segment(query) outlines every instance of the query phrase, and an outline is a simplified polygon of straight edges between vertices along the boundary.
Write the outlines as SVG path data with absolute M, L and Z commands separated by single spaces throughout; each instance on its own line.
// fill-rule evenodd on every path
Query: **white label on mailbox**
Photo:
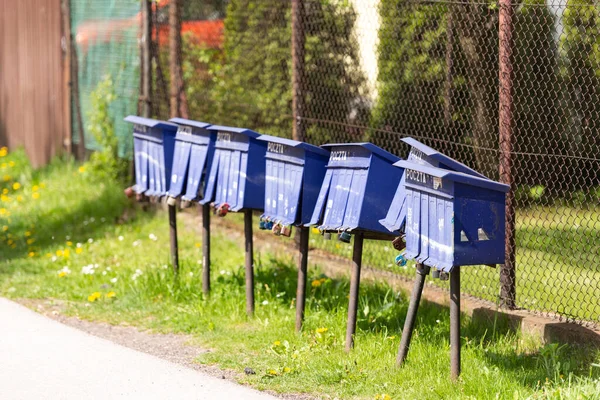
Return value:
M 343 161 L 347 160 L 348 156 L 348 152 L 346 151 L 332 151 L 331 154 L 330 159 L 333 161 Z
M 437 177 L 433 177 L 433 188 L 436 189 L 436 190 L 441 188 L 442 186 L 442 182 L 441 178 Z
M 192 128 L 188 126 L 180 126 L 178 129 L 178 133 L 185 135 L 192 135 Z
M 283 146 L 285 145 L 279 143 L 269 142 L 268 145 L 268 151 L 272 153 L 283 154 L 284 154 L 286 146 Z
M 176 183 L 178 178 L 176 174 L 173 174 L 171 179 L 174 184 Z
M 141 133 L 147 133 L 148 129 L 148 127 L 144 125 L 136 124 L 134 126 L 134 131 Z
M 418 171 L 407 169 L 406 172 L 408 178 L 413 181 L 425 184 L 427 183 L 427 174 L 424 173 L 420 171 Z
M 226 132 L 218 132 L 217 139 L 217 141 L 222 142 L 231 142 L 231 134 Z

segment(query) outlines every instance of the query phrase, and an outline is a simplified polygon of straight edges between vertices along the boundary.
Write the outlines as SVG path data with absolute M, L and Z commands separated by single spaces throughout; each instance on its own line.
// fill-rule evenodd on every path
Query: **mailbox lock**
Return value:
M 260 219 L 259 224 L 259 228 L 260 230 L 264 230 L 268 229 L 266 227 L 266 223 L 267 223 L 264 219 Z
M 290 225 L 285 225 L 287 226 L 282 226 L 281 231 L 281 235 L 286 237 L 290 237 L 292 232 L 292 226 Z
M 216 212 L 217 216 L 222 217 L 226 216 L 229 210 L 229 206 L 227 203 L 223 203 L 217 207 Z
M 442 271 L 440 271 L 439 275 L 439 279 L 443 281 L 445 281 L 449 280 L 449 273 Z
M 169 196 L 167 199 L 167 205 L 171 206 L 175 206 L 177 201 L 175 197 Z
M 341 232 L 338 236 L 338 240 L 345 243 L 350 243 L 351 239 L 351 234 L 347 232 Z
M 405 235 L 402 235 L 397 237 L 392 241 L 392 245 L 396 251 L 403 251 L 406 247 Z
M 395 261 L 396 265 L 403 267 L 406 266 L 407 262 L 407 260 L 403 252 L 395 257 Z
M 331 233 L 327 232 L 324 232 L 323 235 L 324 239 L 327 240 L 331 240 Z
M 433 269 L 432 274 L 432 278 L 437 279 L 441 278 L 440 277 L 440 271 L 436 269 Z
M 274 235 L 279 236 L 281 233 L 282 226 L 278 223 L 273 225 L 272 230 L 273 234 L 276 234 Z

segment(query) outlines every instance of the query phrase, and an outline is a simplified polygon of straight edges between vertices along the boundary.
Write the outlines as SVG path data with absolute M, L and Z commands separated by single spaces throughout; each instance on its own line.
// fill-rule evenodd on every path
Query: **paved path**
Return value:
M 232 382 L 216 378 L 158 358 L 126 348 L 51 320 L 7 299 L 0 298 L 0 400 L 32 399 L 71 399 L 76 400 L 87 399 L 182 399 L 236 399 L 259 400 L 276 399 L 271 396 L 236 384 Z

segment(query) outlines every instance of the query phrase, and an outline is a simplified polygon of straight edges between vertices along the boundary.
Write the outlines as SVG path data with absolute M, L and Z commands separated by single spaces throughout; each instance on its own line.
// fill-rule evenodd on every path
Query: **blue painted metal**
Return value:
M 411 147 L 407 160 L 419 165 L 430 166 L 464 173 L 486 179 L 486 177 L 478 172 L 459 162 L 410 137 L 401 139 Z M 404 189 L 404 178 L 398 186 L 391 206 L 385 218 L 379 221 L 390 231 L 402 231 L 406 220 L 406 193 Z
M 505 232 L 505 197 L 510 187 L 482 177 L 416 163 L 409 161 L 399 161 L 394 165 L 404 170 L 405 179 L 403 184 L 406 195 L 406 248 L 405 257 L 434 268 L 447 272 L 458 266 L 504 263 L 504 253 Z
M 192 201 L 196 201 L 204 198 L 204 187 L 210 171 L 208 167 L 211 166 L 215 151 L 216 132 L 208 130 L 211 125 L 207 123 L 180 118 L 173 118 L 168 121 L 176 123 L 179 127 L 175 139 L 175 147 L 173 164 L 168 195 L 174 197 L 180 197 L 185 200 Z
M 266 174 L 265 187 L 265 204 L 264 213 L 261 218 L 287 225 L 303 225 L 309 222 L 325 175 L 329 152 L 322 148 L 302 142 L 262 134 L 258 139 L 267 143 L 267 151 L 265 157 Z
M 128 116 L 123 120 L 134 124 L 133 131 L 135 156 L 135 171 L 136 183 L 133 188 L 138 193 L 143 193 L 149 196 L 163 196 L 167 193 L 168 187 L 167 177 L 171 177 L 171 171 L 177 126 L 169 122 L 134 116 Z
M 307 225 L 317 225 L 321 231 L 350 231 L 358 230 L 390 234 L 378 221 L 383 218 L 390 205 L 392 198 L 392 194 L 389 190 L 390 186 L 396 187 L 400 181 L 403 171 L 391 165 L 401 159 L 370 143 L 353 143 L 351 144 L 334 144 L 322 146 L 331 151 L 326 173 L 310 220 Z
M 262 210 L 264 206 L 265 176 L 265 163 L 264 158 L 266 151 L 267 143 L 256 139 L 261 135 L 249 129 L 212 125 L 206 129 L 216 134 L 215 151 L 208 173 L 204 197 L 199 204 L 214 202 L 215 208 L 228 203 L 230 211 L 238 212 L 245 209 Z

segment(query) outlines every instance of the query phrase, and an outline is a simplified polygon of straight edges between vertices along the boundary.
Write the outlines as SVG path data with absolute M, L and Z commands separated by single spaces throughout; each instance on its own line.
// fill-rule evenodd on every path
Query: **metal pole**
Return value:
M 401 366 L 405 360 L 407 356 L 416 320 L 416 318 L 425 281 L 426 277 L 430 271 L 430 267 L 422 264 L 417 264 L 416 269 L 416 277 L 410 300 L 401 340 L 397 357 L 397 366 Z
M 202 206 L 202 249 L 203 281 L 203 293 L 207 296 L 210 292 L 210 210 L 211 212 L 209 203 Z
M 296 299 L 296 323 L 295 327 L 298 332 L 301 330 L 303 322 L 305 310 L 305 298 L 307 279 L 308 250 L 309 244 L 309 228 L 303 227 L 299 227 L 298 229 L 300 237 L 298 267 L 298 275 Z
M 142 65 L 143 69 L 142 76 L 142 115 L 147 118 L 151 116 L 151 108 L 152 72 L 151 43 L 152 41 L 151 36 L 152 32 L 151 23 L 151 7 L 150 0 L 142 0 L 142 36 L 141 40 L 142 52 Z
M 360 274 L 362 262 L 363 240 L 363 234 L 359 232 L 354 235 L 352 267 L 349 298 L 348 315 L 346 337 L 346 342 L 345 351 L 350 351 L 354 343 L 354 336 L 356 328 L 358 302 L 360 278 Z
M 304 18 L 304 0 L 292 0 L 292 80 L 293 86 L 292 91 L 293 139 L 300 141 L 306 141 L 305 127 L 303 120 L 305 105 L 305 95 L 306 91 L 304 85 L 306 84 L 304 62 L 305 64 L 305 47 Z
M 450 337 L 451 359 L 451 379 L 455 380 L 459 378 L 461 366 L 461 353 L 460 330 L 460 267 L 456 266 L 450 274 Z
M 171 256 L 174 273 L 177 275 L 179 271 L 178 247 L 177 232 L 176 209 L 176 205 L 168 205 L 169 222 L 170 230 L 170 242 Z
M 506 232 L 505 253 L 505 264 L 500 267 L 501 302 L 503 306 L 513 310 L 516 306 L 516 287 L 515 271 L 516 267 L 515 248 L 515 210 L 514 179 L 512 171 L 512 155 L 514 139 L 513 134 L 513 71 L 512 62 L 513 40 L 513 7 L 510 0 L 500 0 L 499 19 L 499 128 L 500 158 L 499 169 L 501 182 L 510 185 L 510 190 L 507 194 L 505 207 L 506 215 L 505 228 Z
M 252 210 L 244 210 L 245 246 L 245 271 L 246 293 L 246 310 L 248 315 L 251 316 L 254 314 L 254 284 L 253 261 L 253 245 L 252 222 Z

